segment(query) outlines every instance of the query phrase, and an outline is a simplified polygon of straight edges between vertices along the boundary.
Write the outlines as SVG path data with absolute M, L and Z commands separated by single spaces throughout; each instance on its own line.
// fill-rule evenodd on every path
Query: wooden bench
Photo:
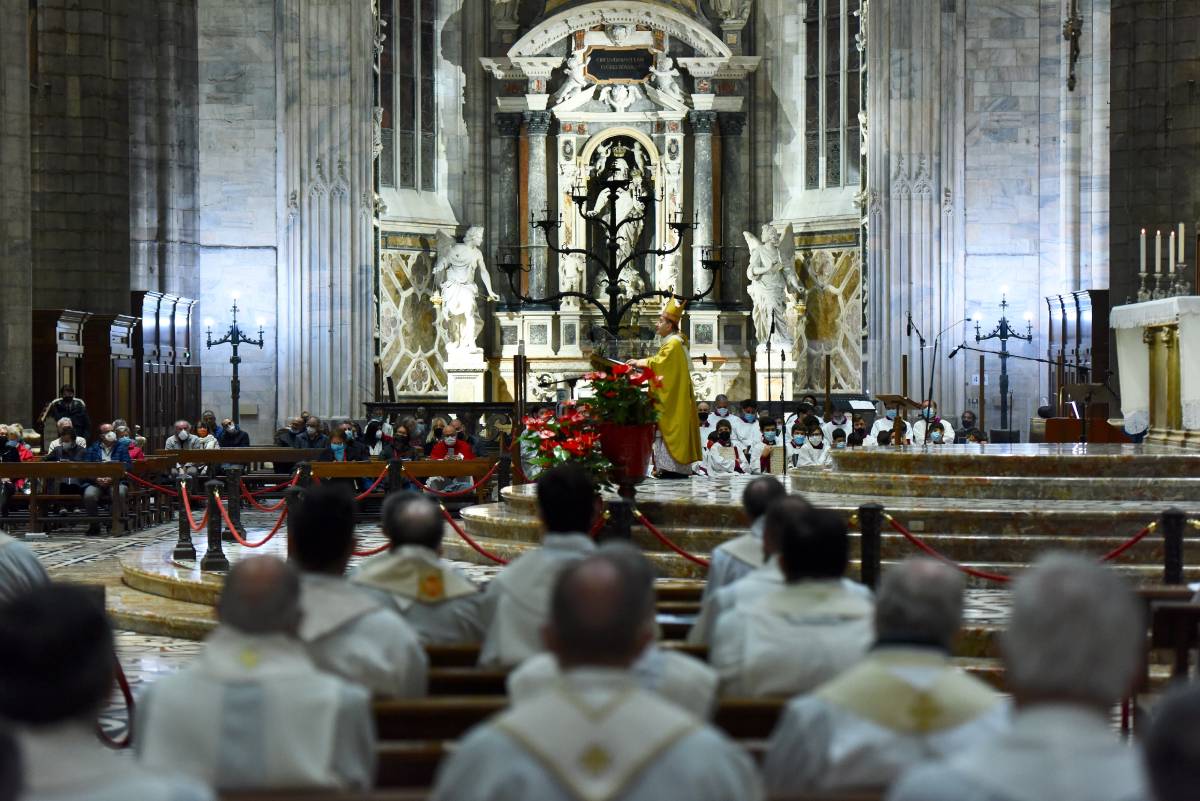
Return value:
M 324 451 L 319 449 L 282 448 L 276 447 L 247 447 L 205 450 L 173 450 L 161 449 L 154 451 L 153 456 L 157 457 L 164 456 L 170 457 L 180 464 L 188 463 L 210 465 L 236 464 L 247 468 L 246 472 L 249 476 L 254 469 L 263 470 L 266 464 L 284 463 L 291 464 L 315 460 Z M 291 478 L 289 474 L 280 480 Z
M 426 484 L 431 477 L 468 478 L 474 484 L 488 474 L 499 461 L 493 457 L 468 460 L 434 460 L 430 459 L 402 462 L 404 475 L 409 478 L 417 478 Z M 479 486 L 476 491 L 476 503 L 488 503 L 490 494 L 490 486 L 493 482 L 489 481 Z
M 82 504 L 82 494 L 58 494 L 46 492 L 45 485 L 47 481 L 70 479 L 78 480 L 104 478 L 112 479 L 114 484 L 125 478 L 125 466 L 119 462 L 54 462 L 35 461 L 19 463 L 0 463 L 0 477 L 12 480 L 25 479 L 29 482 L 30 493 L 24 496 L 14 495 L 13 499 L 24 498 L 29 513 L 26 532 L 27 538 L 44 536 L 43 525 L 46 505 L 57 503 L 76 505 Z M 119 504 L 110 503 L 110 511 L 107 515 L 85 516 L 74 515 L 63 523 L 109 524 L 113 534 L 123 533 L 124 526 Z

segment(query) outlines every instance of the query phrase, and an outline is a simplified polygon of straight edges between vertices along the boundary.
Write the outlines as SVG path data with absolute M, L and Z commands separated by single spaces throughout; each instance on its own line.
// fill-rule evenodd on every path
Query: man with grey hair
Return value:
M 1139 801 L 1150 797 L 1144 769 L 1137 751 L 1120 741 L 1109 720 L 1110 711 L 1132 686 L 1141 660 L 1145 626 L 1141 606 L 1126 582 L 1114 571 L 1082 556 L 1055 554 L 1044 557 L 1013 583 L 1013 609 L 1002 643 L 1006 677 L 1017 710 L 1010 730 L 938 762 L 920 766 L 903 775 L 888 795 L 889 801 L 1025 801 L 1030 798 L 1060 801 Z
M 480 588 L 459 570 L 439 557 L 445 524 L 439 506 L 424 497 L 410 493 L 394 493 L 385 500 L 382 510 L 382 527 L 391 544 L 389 552 L 367 559 L 351 578 L 354 583 L 381 592 L 393 602 L 424 644 L 480 643 L 484 632 L 482 605 L 485 597 Z
M 630 671 L 639 685 L 682 707 L 703 720 L 710 717 L 715 706 L 718 678 L 716 672 L 705 663 L 687 654 L 661 648 L 651 641 L 632 665 Z M 507 681 L 508 696 L 515 703 L 531 698 L 556 682 L 561 674 L 557 660 L 553 654 L 544 652 L 529 658 L 509 674 Z M 612 558 L 626 562 L 632 580 L 638 587 L 654 588 L 654 568 L 638 548 L 625 543 L 612 542 L 599 549 Z M 652 607 L 647 625 L 655 626 Z
M 542 635 L 563 673 L 559 681 L 527 699 L 518 699 L 509 711 L 470 732 L 441 770 L 431 796 L 434 801 L 571 801 L 575 799 L 606 799 L 610 801 L 653 801 L 680 797 L 695 801 L 756 801 L 764 796 L 750 757 L 726 737 L 685 710 L 640 687 L 630 668 L 654 637 L 653 616 L 655 597 L 652 585 L 632 560 L 612 551 L 600 551 L 566 565 L 558 572 L 549 601 L 550 616 Z
M 769 791 L 777 796 L 886 787 L 908 766 L 971 746 L 1006 729 L 1009 708 L 991 688 L 953 666 L 949 657 L 962 621 L 964 581 L 960 573 L 948 565 L 926 558 L 911 558 L 885 572 L 875 606 L 876 644 L 861 662 L 809 694 L 790 701 L 771 739 L 763 770 Z
M 144 764 L 192 774 L 220 790 L 326 788 L 371 788 L 375 775 L 375 740 L 369 693 L 363 688 L 318 670 L 297 635 L 302 620 L 300 578 L 294 569 L 276 557 L 242 559 L 228 572 L 217 610 L 219 625 L 206 641 L 204 652 L 188 667 L 149 686 L 137 708 L 137 748 Z

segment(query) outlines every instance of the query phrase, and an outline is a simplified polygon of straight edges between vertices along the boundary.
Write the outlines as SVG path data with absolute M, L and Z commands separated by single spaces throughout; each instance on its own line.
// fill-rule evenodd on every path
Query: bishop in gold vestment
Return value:
M 694 464 L 703 458 L 698 427 L 698 416 L 691 375 L 691 360 L 686 340 L 679 330 L 684 307 L 671 298 L 660 315 L 657 333 L 662 339 L 660 350 L 654 357 L 631 362 L 634 366 L 652 369 L 662 380 L 661 386 L 651 389 L 659 412 L 658 424 L 660 437 L 654 444 L 655 462 L 660 471 L 690 476 Z

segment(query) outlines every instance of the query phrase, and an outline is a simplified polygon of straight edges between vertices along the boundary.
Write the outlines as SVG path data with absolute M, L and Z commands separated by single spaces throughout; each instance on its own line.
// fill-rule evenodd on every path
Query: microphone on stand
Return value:
M 906 336 L 911 337 L 912 333 L 912 317 L 911 312 L 907 312 L 907 321 Z
M 948 356 L 949 359 L 953 359 L 957 353 L 966 346 L 961 344 L 953 349 Z

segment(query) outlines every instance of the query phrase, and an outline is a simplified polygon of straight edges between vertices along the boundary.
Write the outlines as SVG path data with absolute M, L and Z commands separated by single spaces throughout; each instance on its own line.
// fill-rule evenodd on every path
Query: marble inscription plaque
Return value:
M 654 60 L 653 54 L 649 48 L 639 47 L 593 47 L 588 49 L 585 74 L 591 81 L 602 84 L 615 83 L 642 83 L 648 80 Z

